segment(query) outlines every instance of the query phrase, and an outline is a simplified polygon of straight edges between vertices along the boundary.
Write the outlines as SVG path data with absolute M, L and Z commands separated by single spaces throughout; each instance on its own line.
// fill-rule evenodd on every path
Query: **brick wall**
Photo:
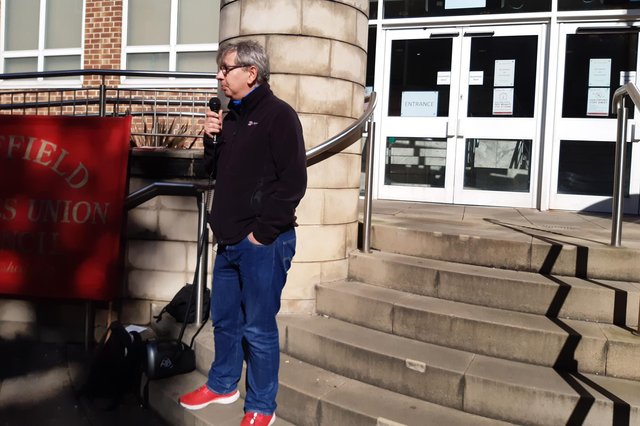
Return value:
M 84 50 L 84 68 L 121 69 L 122 34 L 123 0 L 86 0 L 85 29 L 84 39 L 85 43 Z M 85 85 L 96 85 L 99 81 L 100 77 L 91 77 L 84 80 Z M 114 77 L 112 81 L 107 81 L 106 85 L 113 85 L 118 83 L 118 79 Z

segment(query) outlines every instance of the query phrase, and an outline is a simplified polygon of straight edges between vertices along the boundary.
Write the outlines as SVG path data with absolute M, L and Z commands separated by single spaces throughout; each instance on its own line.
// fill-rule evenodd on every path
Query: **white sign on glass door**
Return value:
M 483 81 L 484 73 L 483 71 L 470 71 L 469 74 L 469 85 L 483 85 Z
M 513 115 L 513 110 L 514 88 L 494 88 L 493 99 L 493 111 L 492 111 L 494 115 Z
M 439 71 L 437 74 L 437 85 L 450 85 L 451 81 L 451 72 L 449 71 Z
M 402 93 L 401 104 L 401 116 L 406 117 L 437 117 L 438 95 L 438 91 L 406 91 Z
M 611 71 L 611 58 L 590 58 L 589 73 L 589 78 L 588 87 L 610 87 Z
M 494 87 L 514 87 L 515 71 L 515 60 L 511 59 L 509 60 L 495 60 L 494 81 Z
M 486 0 L 445 0 L 445 10 L 450 9 L 478 8 L 482 8 L 486 7 Z
M 601 87 L 593 87 L 588 89 L 588 95 L 587 116 L 608 116 L 609 112 L 609 97 L 610 89 Z

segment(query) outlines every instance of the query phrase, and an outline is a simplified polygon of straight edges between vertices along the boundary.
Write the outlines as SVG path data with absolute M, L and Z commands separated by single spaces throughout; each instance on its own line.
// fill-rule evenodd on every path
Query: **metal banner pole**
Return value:
M 206 285 L 206 281 L 208 265 L 208 237 L 206 217 L 207 209 L 207 201 L 205 195 L 200 193 L 199 198 L 198 227 L 197 244 L 198 248 L 202 243 L 202 250 L 197 261 L 199 265 L 199 272 L 195 279 L 196 291 L 196 312 L 195 323 L 199 325 L 203 323 L 203 315 L 204 293 Z

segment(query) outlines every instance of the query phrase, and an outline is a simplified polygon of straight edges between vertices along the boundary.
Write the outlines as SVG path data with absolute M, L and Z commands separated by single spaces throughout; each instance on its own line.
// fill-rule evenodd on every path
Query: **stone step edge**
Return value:
M 601 244 L 572 243 L 546 237 L 536 238 L 532 236 L 522 237 L 518 239 L 500 238 L 484 230 L 473 235 L 471 231 L 466 234 L 414 227 L 409 224 L 378 222 L 372 223 L 372 248 L 388 252 L 392 252 L 463 263 L 517 270 L 601 279 L 610 279 L 628 281 L 636 281 L 640 273 L 640 264 L 633 261 L 640 256 L 640 250 L 631 248 L 605 246 Z M 620 268 L 618 264 L 626 264 L 626 268 Z M 428 245 L 423 239 L 429 238 Z
M 278 401 L 279 407 L 276 412 L 278 425 L 309 424 L 309 415 L 315 416 L 316 421 L 311 424 L 320 424 L 328 414 L 335 416 L 346 415 L 348 419 L 358 418 L 359 424 L 372 423 L 381 426 L 406 426 L 416 424 L 416 419 L 422 416 L 428 420 L 424 424 L 473 425 L 497 425 L 506 423 L 457 410 L 407 396 L 344 377 L 296 359 L 282 353 Z M 193 411 L 184 409 L 177 402 L 178 396 L 197 387 L 206 381 L 206 375 L 197 370 L 191 373 L 167 379 L 150 382 L 150 404 L 152 408 L 161 407 L 159 414 L 168 420 L 182 416 L 196 418 L 199 425 L 237 425 L 242 414 L 242 398 L 228 406 L 211 405 L 202 410 Z M 245 395 L 244 374 L 239 387 L 243 399 Z M 167 413 L 170 407 L 179 412 L 172 415 Z M 221 421 L 212 423 L 216 417 Z M 172 423 L 177 426 L 183 423 Z
M 577 405 L 586 396 L 575 388 L 577 387 L 588 393 L 595 403 L 606 406 L 618 404 L 620 400 L 630 405 L 630 410 L 636 413 L 640 411 L 640 382 L 629 380 L 582 373 L 559 373 L 550 367 L 540 366 L 479 355 L 474 355 L 461 377 L 462 389 L 466 394 L 469 389 L 469 383 L 486 383 L 490 388 L 495 386 L 512 389 L 521 394 L 533 391 L 534 399 L 559 397 L 564 401 L 574 399 Z M 476 388 L 473 402 L 468 404 L 466 395 L 461 407 L 466 411 L 470 413 L 511 422 L 521 423 L 528 420 L 521 418 L 506 418 L 500 414 L 500 408 L 492 407 L 486 407 L 486 401 L 478 403 L 478 393 Z M 338 322 L 365 332 L 365 328 L 333 319 L 318 316 L 311 319 L 306 316 L 306 321 L 329 321 Z M 281 319 L 282 327 L 286 330 L 297 327 L 295 321 L 295 315 L 289 315 Z M 529 373 L 528 378 L 523 380 L 516 377 L 512 372 L 521 370 Z M 544 380 L 550 376 L 554 381 L 561 384 L 564 389 L 553 388 L 554 383 L 548 383 Z M 290 353 L 286 344 L 285 353 L 295 357 L 297 353 Z M 559 377 L 570 376 L 572 383 Z M 318 367 L 333 371 L 323 364 Z M 616 395 L 615 391 L 619 391 L 624 395 Z M 491 364 L 493 368 L 486 368 L 487 364 Z M 541 401 L 542 405 L 552 401 Z M 407 364 L 407 368 L 418 371 L 411 367 Z M 607 388 L 617 389 L 612 392 Z M 314 332 L 306 330 L 307 334 Z M 463 352 L 454 349 L 450 351 Z
M 244 413 L 243 408 L 244 401 L 242 397 L 232 404 L 224 405 L 212 404 L 200 410 L 188 410 L 181 406 L 178 401 L 179 396 L 197 388 L 206 382 L 206 375 L 197 370 L 195 371 L 160 380 L 149 381 L 149 406 L 168 422 L 171 426 L 182 426 L 186 424 L 196 424 L 202 426 L 235 426 L 239 425 Z M 283 426 L 295 426 L 276 414 L 276 424 Z
M 515 311 L 538 314 L 547 314 L 552 307 L 545 309 L 521 304 L 511 304 L 507 302 L 501 302 L 499 298 L 483 294 L 482 303 L 474 303 L 473 297 L 454 296 L 452 291 L 443 291 L 442 286 L 446 285 L 447 280 L 471 278 L 505 282 L 504 286 L 518 282 L 525 286 L 552 291 L 557 290 L 560 286 L 568 288 L 566 292 L 569 297 L 576 297 L 576 293 L 592 292 L 613 299 L 614 308 L 619 293 L 624 293 L 628 312 L 597 312 L 589 318 L 585 312 L 579 312 L 573 308 L 566 313 L 566 304 L 555 310 L 558 318 L 576 318 L 598 322 L 614 323 L 631 327 L 638 326 L 638 306 L 640 306 L 640 282 L 605 280 L 601 283 L 597 283 L 592 280 L 569 276 L 553 275 L 549 276 L 534 272 L 509 270 L 479 265 L 473 265 L 442 260 L 423 258 L 405 254 L 375 251 L 368 253 L 354 251 L 349 254 L 349 271 L 348 280 L 361 282 L 414 294 Z M 420 285 L 407 282 L 399 284 L 363 281 L 371 276 L 354 271 L 354 262 L 368 261 L 382 262 L 430 271 L 434 274 L 434 285 Z M 516 288 L 522 292 L 526 288 Z M 443 285 L 443 273 L 446 277 Z
M 586 354 L 578 359 L 579 371 L 583 372 L 621 377 L 634 380 L 640 380 L 640 369 L 636 368 L 629 371 L 628 362 L 619 366 L 609 361 L 613 359 L 622 362 L 630 352 L 640 351 L 640 339 L 630 335 L 628 331 L 612 325 L 576 320 L 559 320 L 565 327 L 561 327 L 556 321 L 540 315 L 510 311 L 425 296 L 411 295 L 395 290 L 353 281 L 338 281 L 329 283 L 318 284 L 316 307 L 318 314 L 334 318 L 395 336 L 439 346 L 487 356 L 545 366 L 552 366 L 551 360 L 548 362 L 525 359 L 531 354 L 501 354 L 488 352 L 495 349 L 493 345 L 489 345 L 487 351 L 483 352 L 469 348 L 452 346 L 446 342 L 423 340 L 416 331 L 413 336 L 402 333 L 394 322 L 394 309 L 401 305 L 411 311 L 440 316 L 446 320 L 453 317 L 472 324 L 501 327 L 510 330 L 521 330 L 521 333 L 533 333 L 543 339 L 548 336 L 560 339 L 566 338 L 565 344 L 579 337 L 573 356 L 580 356 L 579 345 L 590 344 L 602 345 L 602 360 L 599 364 Z M 354 303 L 348 303 L 353 309 L 347 313 L 339 306 L 333 303 L 324 303 L 323 298 L 327 292 L 338 292 L 343 295 L 340 300 L 355 298 Z M 358 299 L 371 301 L 376 307 L 377 312 L 383 311 L 386 304 L 388 316 L 387 320 L 378 320 L 379 316 L 368 313 L 357 303 Z M 459 306 L 464 316 L 455 316 L 455 309 L 443 309 L 439 311 L 424 311 L 420 305 L 421 300 L 435 303 L 439 305 Z M 539 327 L 532 322 L 548 320 L 549 328 Z M 503 321 L 489 321 L 485 317 L 497 315 Z M 518 319 L 520 323 L 509 323 L 510 319 Z M 526 328 L 521 324 L 531 322 Z M 584 330 L 590 330 L 589 335 L 584 334 Z M 582 334 L 575 329 L 583 331 Z M 589 362 L 594 362 L 590 367 Z

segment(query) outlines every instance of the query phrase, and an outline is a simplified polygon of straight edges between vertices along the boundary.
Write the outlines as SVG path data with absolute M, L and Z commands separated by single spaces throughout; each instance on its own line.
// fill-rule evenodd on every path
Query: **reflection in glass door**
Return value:
M 563 83 L 558 88 L 558 108 L 562 115 L 557 119 L 553 150 L 553 170 L 550 208 L 582 209 L 594 211 L 610 211 L 612 193 L 617 129 L 616 116 L 611 113 L 611 103 L 614 92 L 620 86 L 629 81 L 636 82 L 638 65 L 638 29 L 624 25 L 590 26 L 588 28 L 573 24 L 563 26 L 561 33 L 561 51 L 564 57 L 559 68 L 563 70 Z M 638 169 L 631 166 L 638 154 L 633 144 L 629 144 L 624 175 L 625 211 L 638 213 Z M 629 131 L 633 132 L 634 113 L 633 108 L 629 114 Z M 630 187 L 631 182 L 637 183 Z
M 385 151 L 378 197 L 422 201 L 533 207 L 535 201 L 532 180 L 539 148 L 539 111 L 541 55 L 539 49 L 543 26 L 522 26 L 513 27 L 496 27 L 440 29 L 432 32 L 420 30 L 387 31 L 387 56 L 389 65 L 385 71 L 386 97 L 382 102 L 385 110 L 381 128 L 381 136 Z

